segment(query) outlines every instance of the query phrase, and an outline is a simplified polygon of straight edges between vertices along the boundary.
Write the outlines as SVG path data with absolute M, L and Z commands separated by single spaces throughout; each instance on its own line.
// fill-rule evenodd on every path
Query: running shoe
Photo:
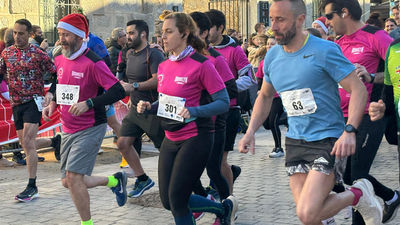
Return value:
M 332 217 L 330 218 L 329 218 L 325 220 L 322 221 L 322 224 L 325 225 L 336 225 L 335 219 Z
M 220 197 L 218 191 L 213 188 L 214 187 L 208 186 L 205 190 L 208 195 L 212 195 L 214 199 L 219 200 L 220 200 Z
M 26 160 L 21 156 L 23 155 L 13 155 L 13 159 L 12 160 L 18 164 L 21 165 L 26 165 Z
M 233 176 L 233 184 L 237 178 L 238 178 L 241 173 L 241 167 L 235 165 L 231 165 L 231 168 Z
M 272 152 L 269 155 L 270 158 L 279 158 L 284 156 L 284 152 L 282 148 L 278 147 L 274 148 L 273 148 Z
M 203 212 L 194 212 L 192 213 L 195 220 L 198 221 L 206 214 Z
M 214 222 L 213 225 L 221 225 L 221 222 L 219 217 L 217 217 Z
M 38 188 L 36 187 L 27 186 L 25 190 L 16 196 L 15 195 L 15 200 L 21 201 L 22 202 L 28 202 L 38 197 Z
M 0 167 L 14 167 L 15 165 L 15 163 L 11 161 L 10 161 L 3 157 L 4 158 L 0 158 Z
M 225 213 L 220 219 L 220 221 L 221 225 L 234 225 L 234 219 L 236 212 L 238 208 L 238 204 L 236 199 L 235 197 L 231 195 L 226 199 L 223 200 L 222 203 L 225 209 Z
M 154 182 L 150 177 L 145 181 L 140 181 L 137 179 L 133 188 L 133 190 L 129 192 L 128 197 L 132 197 L 136 198 L 141 196 L 144 192 L 145 191 L 149 189 L 154 186 Z
M 391 221 L 395 218 L 400 205 L 400 192 L 397 190 L 395 190 L 395 192 L 397 195 L 397 200 L 389 205 L 384 202 L 383 217 L 382 223 L 386 223 Z
M 116 196 L 116 200 L 119 206 L 124 206 L 127 200 L 127 192 L 126 188 L 127 182 L 127 177 L 125 173 L 126 172 L 118 172 L 113 175 L 117 180 L 118 178 L 118 183 L 116 187 L 112 187 L 111 189 L 112 191 Z
M 366 179 L 357 179 L 352 186 L 352 187 L 357 188 L 362 191 L 362 195 L 360 198 L 358 204 L 353 208 L 356 210 L 361 214 L 364 220 L 366 225 L 370 225 L 381 224 L 382 222 L 382 207 L 379 202 L 377 198 L 375 196 L 374 190 L 372 184 Z
M 54 153 L 56 160 L 60 161 L 60 152 L 61 140 L 61 136 L 62 135 L 58 134 L 52 138 L 52 146 L 54 149 Z

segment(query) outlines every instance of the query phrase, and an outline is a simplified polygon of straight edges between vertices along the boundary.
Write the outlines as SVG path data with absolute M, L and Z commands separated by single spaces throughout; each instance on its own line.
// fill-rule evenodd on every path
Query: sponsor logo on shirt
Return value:
M 359 54 L 363 53 L 364 47 L 361 47 L 357 48 L 352 48 L 352 49 L 351 53 L 356 55 Z
M 64 68 L 60 67 L 57 72 L 58 77 L 60 80 L 63 74 L 63 69 Z
M 72 77 L 73 77 L 77 79 L 82 79 L 84 77 L 84 73 L 72 71 Z
M 175 80 L 175 83 L 182 85 L 187 83 L 188 79 L 188 77 L 180 77 L 176 76 L 174 82 Z
M 159 74 L 158 77 L 158 85 L 161 86 L 162 86 L 162 83 L 164 76 L 163 74 Z

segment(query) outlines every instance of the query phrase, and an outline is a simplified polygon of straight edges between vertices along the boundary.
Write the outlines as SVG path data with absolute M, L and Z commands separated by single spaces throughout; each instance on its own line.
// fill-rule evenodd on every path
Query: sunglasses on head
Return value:
M 333 11 L 329 13 L 324 16 L 329 20 L 331 20 L 333 17 L 336 12 L 337 14 L 337 11 Z

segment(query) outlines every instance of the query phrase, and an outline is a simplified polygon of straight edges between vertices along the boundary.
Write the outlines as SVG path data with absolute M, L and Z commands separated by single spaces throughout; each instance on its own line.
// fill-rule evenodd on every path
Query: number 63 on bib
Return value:
M 314 113 L 316 111 L 317 107 L 317 106 L 314 99 L 313 94 L 310 88 L 305 88 L 303 89 L 294 90 L 282 92 L 281 91 L 280 95 L 284 106 L 288 116 L 301 116 Z

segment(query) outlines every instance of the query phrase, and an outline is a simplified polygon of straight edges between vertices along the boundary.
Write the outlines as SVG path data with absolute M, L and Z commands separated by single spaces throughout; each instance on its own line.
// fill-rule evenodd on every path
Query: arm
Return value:
M 142 91 L 147 90 L 155 90 L 157 87 L 157 74 L 152 74 L 152 78 L 143 82 L 138 82 L 139 85 L 138 90 Z M 135 91 L 133 86 L 132 85 L 132 84 L 125 82 L 121 80 L 120 82 L 124 89 L 127 93 L 131 93 L 131 92 Z
M 365 86 L 356 75 L 356 71 L 355 70 L 352 72 L 339 83 L 347 92 L 351 94 L 350 98 L 349 107 L 349 114 L 347 124 L 350 124 L 357 128 L 361 122 L 363 115 L 368 95 Z M 344 131 L 343 133 L 336 142 L 331 152 L 331 155 L 336 155 L 336 157 L 341 158 L 354 154 L 355 150 L 356 138 L 356 134 Z
M 246 90 L 255 84 L 256 84 L 256 82 L 253 77 L 254 77 L 254 72 L 252 67 L 251 64 L 248 64 L 248 65 L 244 67 L 240 70 L 238 72 L 238 80 L 237 78 L 236 83 L 238 90 L 238 92 L 241 92 Z
M 188 110 L 190 114 L 190 117 L 209 117 L 227 112 L 229 109 L 229 97 L 226 88 L 223 89 L 211 95 L 211 97 L 213 101 L 212 102 L 205 105 L 203 105 L 195 107 L 187 107 Z
M 249 151 L 254 154 L 255 150 L 255 143 L 254 134 L 264 122 L 268 116 L 270 111 L 275 92 L 275 90 L 271 84 L 267 82 L 263 82 L 261 89 L 258 95 L 254 105 L 251 119 L 246 133 L 240 141 L 239 144 L 239 151 L 243 153 L 247 153 Z

